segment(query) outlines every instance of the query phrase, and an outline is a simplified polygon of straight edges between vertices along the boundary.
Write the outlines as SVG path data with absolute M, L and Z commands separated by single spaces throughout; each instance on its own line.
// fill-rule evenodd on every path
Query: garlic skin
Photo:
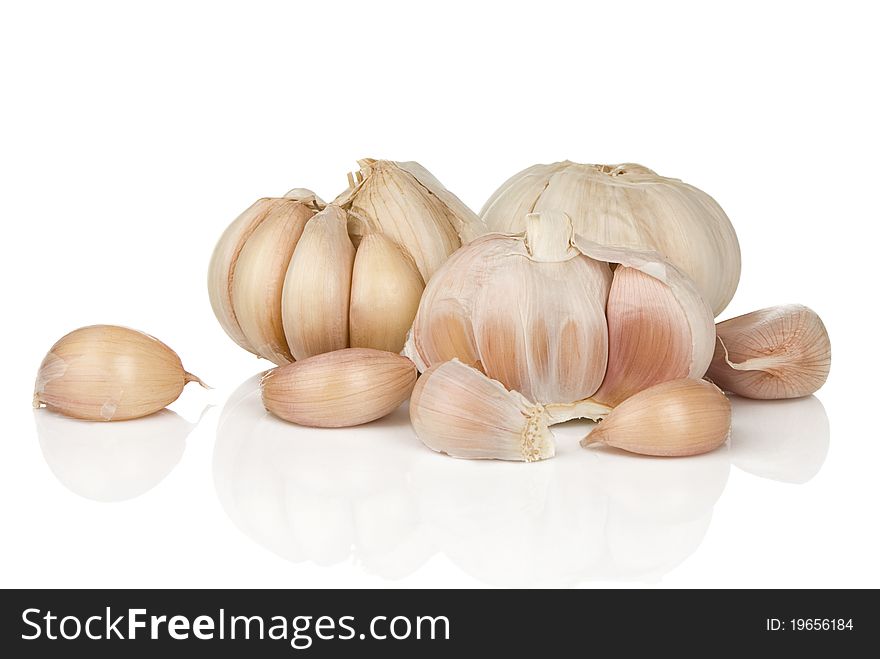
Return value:
M 179 356 L 166 345 L 150 335 L 128 328 L 109 325 L 96 325 L 78 329 L 66 335 L 54 344 L 42 362 L 36 380 L 33 401 L 34 408 L 43 406 L 69 417 L 97 421 L 117 421 L 143 417 L 163 409 L 178 398 L 187 382 L 196 382 L 204 386 L 200 379 L 184 370 Z
M 554 439 L 548 428 L 548 417 L 543 407 L 532 403 L 516 391 L 509 391 L 500 383 L 457 360 L 453 360 L 432 367 L 419 378 L 410 401 L 410 417 L 417 436 L 428 448 L 457 458 L 480 459 L 494 459 L 531 462 L 552 457 L 555 453 Z
M 526 232 L 518 235 L 489 234 L 471 242 L 451 257 L 426 286 L 404 353 L 422 370 L 456 358 L 536 403 L 551 405 L 554 422 L 582 416 L 593 419 L 606 415 L 610 408 L 640 390 L 665 380 L 683 377 L 702 378 L 715 348 L 713 315 L 688 278 L 656 253 L 602 246 L 574 235 L 569 218 L 562 212 L 530 213 Z
M 262 401 L 266 409 L 282 419 L 306 426 L 330 428 L 356 426 L 384 417 L 398 407 L 409 397 L 416 382 L 417 372 L 411 361 L 402 356 L 378 350 L 359 348 L 349 348 L 318 355 L 268 371 L 261 380 Z
M 576 233 L 596 243 L 658 252 L 693 279 L 700 293 L 718 316 L 733 297 L 740 278 L 741 260 L 739 244 L 733 227 L 723 210 L 709 195 L 677 179 L 664 177 L 639 164 L 597 165 L 565 162 L 534 165 L 512 176 L 487 201 L 480 214 L 489 231 L 516 233 L 525 230 L 527 213 L 551 210 L 564 212 L 570 216 Z
M 366 159 L 359 161 L 360 170 L 349 176 L 349 188 L 328 205 L 307 189 L 293 189 L 283 198 L 261 199 L 249 208 L 224 232 L 214 251 L 209 269 L 208 285 L 212 308 L 225 331 L 242 347 L 279 365 L 318 354 L 348 347 L 365 347 L 400 352 L 404 344 L 406 331 L 411 325 L 424 284 L 445 259 L 465 241 L 486 232 L 479 218 L 418 163 Z
M 731 406 L 729 401 L 717 387 L 707 381 L 685 378 L 661 383 L 639 392 L 616 407 L 580 444 L 585 447 L 603 444 L 638 454 L 654 456 L 688 456 L 709 452 L 724 444 L 729 436 L 731 425 Z
M 795 398 L 810 395 L 823 386 L 829 374 L 831 362 L 831 349 L 829 336 L 819 316 L 812 310 L 802 305 L 791 304 L 762 309 L 718 323 L 716 327 L 717 343 L 713 359 L 706 376 L 710 380 L 726 391 L 748 398 L 769 400 Z

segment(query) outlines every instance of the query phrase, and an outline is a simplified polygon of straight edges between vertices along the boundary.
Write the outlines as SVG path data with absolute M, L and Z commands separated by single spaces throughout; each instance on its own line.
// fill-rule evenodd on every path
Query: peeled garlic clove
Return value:
M 242 213 L 223 233 L 215 248 L 209 265 L 208 282 L 209 296 L 212 308 L 222 327 L 237 344 L 254 354 L 258 354 L 256 349 L 245 336 L 236 317 L 232 299 L 233 280 L 240 253 L 248 240 L 259 226 L 269 217 L 279 212 L 290 214 L 297 207 L 301 204 L 307 208 L 309 214 L 314 213 L 315 205 L 319 202 L 313 192 L 302 188 L 289 192 L 290 198 L 262 198 Z
M 205 386 L 197 377 L 185 371 L 177 354 L 162 342 L 147 334 L 127 328 L 108 325 L 96 325 L 78 329 L 61 338 L 51 349 L 42 362 L 36 380 L 33 402 L 35 407 L 45 406 L 64 415 L 87 420 L 104 421 L 133 419 L 157 412 L 177 399 L 187 382 L 197 382 Z
M 423 443 L 431 449 L 454 457 L 476 459 L 497 459 L 529 462 L 552 457 L 555 452 L 553 437 L 547 426 L 547 416 L 542 405 L 533 404 L 516 391 L 509 391 L 500 383 L 490 379 L 480 372 L 458 361 L 454 360 L 432 367 L 424 373 L 417 383 L 410 401 L 410 415 L 416 434 Z
M 353 269 L 350 308 L 350 347 L 365 347 L 397 353 L 403 348 L 409 328 L 417 310 L 424 286 L 422 278 L 411 259 L 383 234 L 370 234 L 363 238 L 356 252 Z
M 661 383 L 639 392 L 613 409 L 581 443 L 584 447 L 603 444 L 635 453 L 654 456 L 686 456 L 709 452 L 722 445 L 729 436 L 731 424 L 731 404 L 719 389 L 707 381 L 685 378 Z
M 562 211 L 570 216 L 576 233 L 593 242 L 659 252 L 693 279 L 700 293 L 716 314 L 720 313 L 732 298 L 739 282 L 741 263 L 739 244 L 733 227 L 723 210 L 708 194 L 679 180 L 661 176 L 638 164 L 602 165 L 566 162 L 536 165 L 514 175 L 487 201 L 480 214 L 489 230 L 515 234 L 525 229 L 525 215 L 529 212 Z
M 293 359 L 287 345 L 282 322 L 282 283 L 296 245 L 313 214 L 312 210 L 302 204 L 291 203 L 276 210 L 259 225 L 244 245 L 238 258 L 233 278 L 232 299 L 236 317 L 245 336 L 258 355 L 278 364 L 290 363 Z
M 812 394 L 824 385 L 830 370 L 831 356 L 830 339 L 820 318 L 813 310 L 801 305 L 782 305 L 753 312 L 719 323 L 716 327 L 718 340 L 714 356 L 706 376 L 723 389 L 745 397 L 759 399 L 779 399 L 794 398 Z
M 349 346 L 349 308 L 355 251 L 347 232 L 345 211 L 331 204 L 309 221 L 297 245 L 284 280 L 282 311 L 283 322 L 287 343 L 294 358 L 300 360 L 319 354 L 345 348 Z
M 467 238 L 483 232 L 472 227 L 482 225 L 476 215 L 417 163 L 401 163 L 384 160 L 364 159 L 357 162 L 361 168 L 351 179 L 352 186 L 333 202 L 345 208 L 350 214 L 351 228 L 355 242 L 362 236 L 372 233 L 382 233 L 399 245 L 412 257 L 424 281 L 428 280 L 449 255 L 459 247 L 463 236 Z
M 305 426 L 320 427 L 345 427 L 359 425 L 384 417 L 402 404 L 409 396 L 416 381 L 417 373 L 414 364 L 405 357 L 387 352 L 361 348 L 350 348 L 318 355 L 271 370 L 263 378 L 261 384 L 263 403 L 267 410 L 283 419 Z

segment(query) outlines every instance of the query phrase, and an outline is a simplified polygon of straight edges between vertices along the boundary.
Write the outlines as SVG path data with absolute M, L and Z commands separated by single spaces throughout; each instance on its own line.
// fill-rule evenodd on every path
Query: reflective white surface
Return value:
M 733 441 L 715 452 L 686 459 L 648 458 L 610 449 L 581 449 L 577 442 L 592 426 L 586 422 L 554 427 L 560 445 L 557 458 L 535 464 L 455 460 L 423 448 L 413 436 L 405 406 L 385 419 L 357 429 L 304 429 L 278 419 L 266 412 L 260 401 L 258 376 L 247 380 L 231 395 L 220 416 L 214 453 L 214 483 L 224 510 L 243 533 L 285 560 L 328 566 L 351 560 L 366 572 L 393 580 L 411 575 L 436 553 L 443 553 L 462 570 L 485 584 L 505 586 L 571 586 L 586 580 L 631 580 L 653 583 L 697 550 L 711 522 L 713 509 L 725 488 L 732 463 L 759 476 L 793 482 L 807 482 L 821 467 L 829 446 L 829 424 L 822 405 L 815 397 L 766 405 L 735 397 Z

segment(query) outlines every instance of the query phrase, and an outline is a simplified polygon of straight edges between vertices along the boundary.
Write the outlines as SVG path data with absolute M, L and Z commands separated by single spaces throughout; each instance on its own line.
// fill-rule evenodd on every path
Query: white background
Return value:
M 3 231 L 3 429 L 0 441 L 0 586 L 471 586 L 475 585 L 880 586 L 878 517 L 877 276 L 877 21 L 871 3 L 710 3 L 324 2 L 307 3 L 5 3 L 0 11 L 0 201 Z M 368 428 L 317 434 L 265 418 L 253 396 L 231 405 L 218 435 L 219 414 L 233 390 L 268 365 L 237 349 L 212 318 L 204 283 L 209 255 L 222 229 L 253 200 L 307 185 L 327 199 L 343 189 L 358 157 L 418 160 L 475 210 L 511 174 L 538 161 L 637 162 L 705 189 L 725 208 L 739 233 L 744 272 L 737 296 L 722 318 L 786 301 L 808 304 L 825 319 L 835 349 L 831 378 L 814 400 L 756 408 L 738 402 L 731 446 L 694 460 L 648 460 L 577 448 L 578 427 L 562 429 L 560 457 L 539 465 L 471 464 L 444 458 L 422 448 L 408 428 L 405 411 Z M 78 326 L 104 322 L 134 326 L 167 341 L 214 390 L 189 387 L 170 413 L 136 427 L 74 425 L 41 413 L 39 437 L 30 401 L 36 367 L 55 339 Z M 115 504 L 89 499 L 129 497 Z

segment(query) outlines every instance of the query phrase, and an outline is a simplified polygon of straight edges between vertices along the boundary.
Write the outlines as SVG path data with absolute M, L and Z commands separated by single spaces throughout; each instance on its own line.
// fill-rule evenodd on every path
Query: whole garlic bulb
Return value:
M 456 358 L 537 404 L 547 404 L 553 422 L 576 417 L 599 418 L 632 394 L 660 382 L 681 378 L 702 378 L 712 358 L 715 336 L 712 313 L 687 277 L 655 253 L 600 246 L 575 235 L 566 213 L 547 211 L 529 214 L 525 233 L 516 235 L 488 234 L 463 247 L 436 273 L 423 294 L 405 352 L 421 371 Z
M 664 177 L 639 164 L 601 165 L 564 162 L 534 165 L 509 178 L 488 200 L 481 211 L 481 216 L 490 231 L 513 233 L 524 231 L 526 213 L 549 210 L 562 211 L 570 216 L 576 233 L 597 243 L 659 252 L 692 278 L 699 291 L 717 316 L 732 299 L 739 281 L 741 262 L 738 240 L 729 219 L 719 205 L 706 193 L 677 179 Z
M 283 198 L 258 200 L 227 229 L 216 246 L 209 269 L 208 286 L 213 310 L 224 329 L 240 346 L 279 365 L 351 346 L 400 352 L 426 282 L 462 241 L 483 233 L 478 217 L 417 163 L 367 159 L 359 161 L 360 170 L 349 177 L 350 187 L 328 206 L 309 190 L 294 189 Z

